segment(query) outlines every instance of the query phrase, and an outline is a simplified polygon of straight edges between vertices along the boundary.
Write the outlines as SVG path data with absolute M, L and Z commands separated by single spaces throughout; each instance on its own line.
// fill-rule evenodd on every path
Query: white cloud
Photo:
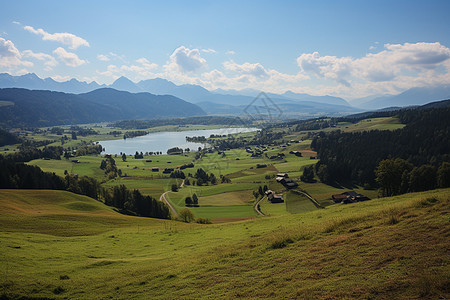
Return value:
M 98 56 L 97 54 L 97 59 L 101 61 L 110 61 L 109 57 L 105 55 L 101 54 L 99 54 Z
M 26 50 L 22 52 L 22 53 L 24 57 L 30 57 L 44 62 L 45 65 L 51 67 L 56 66 L 58 63 L 54 57 L 48 54 L 42 53 L 36 53 L 31 50 Z
M 122 61 L 124 63 L 129 63 L 125 60 L 125 56 L 123 55 L 119 55 L 113 52 L 111 52 L 108 54 L 112 57 Z
M 51 34 L 47 32 L 42 29 L 36 29 L 31 26 L 24 26 L 24 29 L 32 33 L 37 35 L 41 35 L 43 40 L 46 40 L 59 42 L 65 45 L 69 46 L 70 49 L 76 49 L 81 46 L 85 46 L 89 47 L 90 46 L 88 42 L 84 39 L 73 34 L 69 33 L 57 33 Z
M 414 44 L 407 43 L 403 44 L 386 44 L 385 48 L 389 50 L 381 52 L 385 57 L 389 57 L 394 63 L 403 65 L 410 68 L 417 68 L 434 69 L 441 63 L 450 58 L 450 49 L 438 43 L 418 43 Z
M 158 68 L 158 65 L 155 63 L 151 63 L 145 58 L 141 58 L 136 60 L 136 62 L 137 62 L 143 66 L 146 70 L 154 70 Z
M 187 72 L 193 72 L 208 67 L 205 59 L 201 57 L 199 49 L 191 49 L 184 47 L 186 46 L 181 46 L 174 51 L 170 57 L 168 63 L 164 67 L 165 70 L 169 72 L 175 72 L 179 71 L 184 73 Z
M 232 60 L 225 61 L 217 68 L 210 69 L 205 59 L 201 56 L 204 51 L 197 49 L 191 49 L 181 46 L 172 53 L 160 72 L 158 72 L 158 65 L 145 58 L 139 58 L 134 63 L 110 64 L 104 72 L 98 72 L 99 76 L 115 79 L 123 75 L 134 81 L 151 78 L 159 77 L 167 79 L 179 84 L 198 84 L 209 89 L 221 88 L 226 89 L 242 89 L 249 88 L 277 93 L 283 93 L 288 90 L 315 95 L 331 95 L 349 98 L 362 97 L 373 94 L 398 93 L 415 86 L 428 86 L 438 84 L 450 84 L 450 49 L 438 43 L 425 43 L 385 45 L 374 43 L 375 50 L 358 58 L 352 57 L 341 57 L 330 55 L 322 56 L 317 52 L 300 54 L 297 58 L 298 72 L 293 74 L 286 74 L 274 69 L 269 69 L 259 62 L 245 62 L 240 64 Z M 108 54 L 111 59 L 116 58 L 124 60 L 123 56 Z
M 227 70 L 235 72 L 244 75 L 250 75 L 256 77 L 262 78 L 266 78 L 269 76 L 267 72 L 263 66 L 259 63 L 256 63 L 252 64 L 247 62 L 243 64 L 238 64 L 231 60 L 232 61 L 227 61 L 223 63 L 224 68 Z
M 57 49 L 52 52 L 57 55 L 60 60 L 64 62 L 67 66 L 74 67 L 78 67 L 88 62 L 85 60 L 80 59 L 75 53 L 67 52 L 64 48 L 60 47 L 57 48 Z
M 235 51 L 231 50 L 230 50 L 226 52 L 226 54 L 230 55 L 234 55 L 237 53 Z
M 205 53 L 217 53 L 217 51 L 213 49 L 209 48 L 207 49 L 202 49 L 201 51 Z
M 21 25 L 21 23 L 17 21 L 12 21 L 13 24 L 17 25 Z
M 367 87 L 371 86 L 378 91 L 382 89 L 391 90 L 396 86 L 404 85 L 408 80 L 411 83 L 409 87 L 413 87 L 413 84 L 417 84 L 416 78 L 427 78 L 426 82 L 433 82 L 432 77 L 434 77 L 436 83 L 441 82 L 443 77 L 434 72 L 440 67 L 446 68 L 446 73 L 448 78 L 449 67 L 445 67 L 450 58 L 450 49 L 438 43 L 416 43 L 414 44 L 406 43 L 404 44 L 388 44 L 384 45 L 385 50 L 375 53 L 370 53 L 361 58 L 326 56 L 320 56 L 318 52 L 300 55 L 297 59 L 297 63 L 302 73 L 314 75 L 316 78 L 332 80 L 347 87 L 354 86 L 363 87 L 357 83 L 364 83 Z M 447 82 L 450 83 L 450 77 Z
M 160 67 L 155 63 L 151 63 L 148 59 L 144 58 L 136 59 L 137 64 L 117 66 L 112 64 L 108 66 L 106 71 L 103 72 L 97 71 L 97 73 L 103 76 L 111 78 L 116 79 L 121 76 L 125 76 L 130 79 L 136 81 L 152 78 L 156 77 L 156 73 L 153 73 Z
M 68 81 L 73 77 L 66 75 L 68 76 L 55 75 L 50 77 L 52 78 L 52 79 L 58 82 L 63 82 Z
M 12 41 L 0 38 L 0 67 L 5 67 L 11 71 L 18 67 L 32 67 L 33 63 L 28 61 L 22 60 L 22 55 L 18 49 L 17 49 Z

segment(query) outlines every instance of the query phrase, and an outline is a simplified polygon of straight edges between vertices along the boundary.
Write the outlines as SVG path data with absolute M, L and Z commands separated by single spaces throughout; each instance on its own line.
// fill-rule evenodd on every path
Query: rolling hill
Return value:
M 205 114 L 203 110 L 197 106 L 172 96 L 161 96 L 144 93 L 135 94 L 108 89 L 101 89 L 88 93 L 79 95 L 57 92 L 11 88 L 6 89 L 0 89 L 0 101 L 4 104 L 0 112 L 0 124 L 7 127 L 30 126 L 38 127 L 67 124 L 78 124 L 141 118 L 150 119 L 169 117 L 181 117 L 201 115 Z
M 290 214 L 222 225 L 203 225 L 133 217 L 120 215 L 88 198 L 58 191 L 0 190 L 0 251 L 2 259 L 0 283 L 3 299 L 32 298 L 106 298 L 122 299 L 137 298 L 168 299 L 253 298 L 348 299 L 444 299 L 450 296 L 448 237 L 449 190 L 445 189 L 372 200 L 355 204 L 331 206 L 327 208 L 301 214 Z

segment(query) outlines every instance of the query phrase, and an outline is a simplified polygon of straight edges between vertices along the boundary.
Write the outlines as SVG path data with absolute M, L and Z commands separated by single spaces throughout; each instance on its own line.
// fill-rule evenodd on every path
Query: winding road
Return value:
M 160 201 L 161 201 L 167 204 L 167 205 L 171 211 L 174 218 L 176 218 L 178 217 L 178 213 L 177 212 L 170 202 L 167 200 L 166 196 L 170 191 L 166 191 L 168 192 L 164 192 L 160 197 Z M 180 188 L 182 188 L 184 185 L 185 181 L 184 179 L 179 187 Z
M 260 211 L 260 207 L 259 206 L 260 202 L 261 202 L 268 196 L 266 196 L 262 197 L 258 202 L 257 201 L 254 207 L 255 212 L 260 215 L 262 216 L 266 215 Z
M 166 198 L 166 194 L 167 194 L 171 191 L 166 191 L 168 192 L 164 192 L 160 197 L 160 201 L 162 201 L 167 204 L 167 205 L 170 209 L 174 218 L 178 217 L 178 213 L 177 212 L 171 204 Z

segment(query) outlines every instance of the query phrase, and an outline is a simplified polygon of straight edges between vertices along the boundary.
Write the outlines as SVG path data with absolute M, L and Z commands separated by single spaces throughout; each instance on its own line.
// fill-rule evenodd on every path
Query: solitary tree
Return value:
M 305 167 L 303 171 L 303 176 L 302 174 L 300 178 L 303 182 L 307 182 L 309 183 L 314 182 L 314 172 L 312 164 L 311 166 L 307 167 Z
M 190 198 L 189 196 L 185 198 L 185 205 L 188 206 L 192 206 L 193 202 L 191 196 Z
M 182 221 L 188 223 L 193 222 L 195 220 L 193 212 L 187 208 L 183 208 L 179 213 L 179 217 L 181 220 Z
M 125 162 L 127 158 L 127 157 L 125 153 L 123 153 L 122 156 L 122 161 L 124 161 Z
M 194 206 L 198 206 L 198 198 L 196 194 L 194 193 L 192 197 L 192 199 Z

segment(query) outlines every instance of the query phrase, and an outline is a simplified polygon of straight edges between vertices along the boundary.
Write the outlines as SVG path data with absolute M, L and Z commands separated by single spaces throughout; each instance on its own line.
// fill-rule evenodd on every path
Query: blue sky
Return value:
M 350 99 L 374 94 L 397 93 L 412 87 L 440 84 L 450 84 L 450 22 L 448 17 L 450 1 L 192 1 L 12 1 L 0 0 L 0 71 L 16 75 L 33 72 L 42 77 L 50 77 L 60 81 L 72 78 L 109 84 L 122 75 L 134 81 L 158 77 L 166 78 L 178 84 L 186 83 L 199 84 L 209 89 L 240 89 L 249 88 L 279 93 L 289 90 L 317 95 L 330 94 Z

